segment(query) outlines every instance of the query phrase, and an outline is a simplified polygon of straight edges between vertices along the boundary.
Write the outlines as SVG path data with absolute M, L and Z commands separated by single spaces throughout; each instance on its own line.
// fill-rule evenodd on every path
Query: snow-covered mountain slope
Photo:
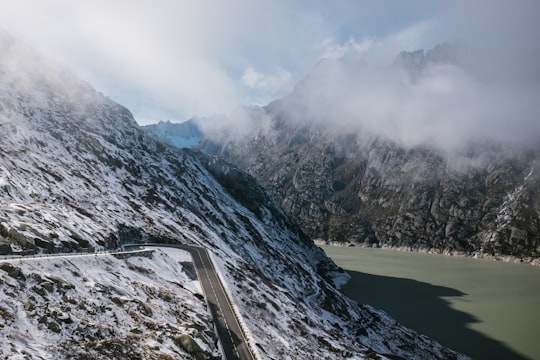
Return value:
M 19 249 L 44 253 L 89 249 L 115 248 L 126 242 L 178 242 L 202 245 L 211 251 L 262 357 L 266 359 L 369 358 L 380 352 L 406 358 L 460 358 L 457 354 L 401 326 L 386 315 L 367 306 L 355 304 L 336 290 L 333 282 L 344 275 L 263 190 L 253 178 L 230 165 L 196 152 L 169 147 L 139 128 L 128 110 L 100 94 L 65 71 L 50 64 L 5 34 L 0 34 L 0 238 L 5 253 Z M 8 306 L 3 306 L 2 343 L 14 343 L 1 351 L 19 351 L 2 356 L 23 357 L 22 342 L 16 339 L 21 329 L 32 329 L 34 338 L 29 340 L 43 358 L 56 358 L 65 341 L 77 340 L 82 348 L 96 348 L 103 340 L 112 341 L 133 358 L 146 358 L 141 346 L 131 346 L 126 334 L 136 325 L 130 321 L 118 324 L 117 332 L 95 334 L 93 338 L 54 335 L 58 327 L 48 325 L 55 317 L 37 325 L 33 313 L 41 314 L 49 302 L 55 307 L 69 306 L 69 299 L 84 298 L 87 294 L 73 273 L 84 274 L 84 283 L 113 283 L 118 288 L 128 289 L 136 280 L 153 289 L 160 280 L 177 270 L 159 272 L 160 263 L 173 261 L 159 256 L 159 264 L 138 263 L 136 270 L 148 268 L 150 273 L 144 279 L 121 269 L 130 263 L 118 260 L 71 262 L 54 261 L 41 264 L 13 263 L 14 269 L 1 269 L 0 293 L 3 299 L 11 298 Z M 61 299 L 32 295 L 34 310 L 25 310 L 23 303 L 33 287 L 56 278 L 75 286 Z M 78 322 L 98 330 L 104 320 L 92 311 L 75 311 Z M 206 326 L 207 318 L 202 319 L 197 306 L 183 314 L 183 321 Z M 194 300 L 191 291 L 178 291 L 178 285 L 171 284 L 164 287 L 188 304 Z M 148 297 L 142 290 L 127 293 L 132 302 L 145 302 Z M 154 326 L 142 318 L 138 328 Z M 163 325 L 167 319 L 146 315 Z M 46 271 L 37 273 L 41 265 Z M 213 352 L 209 344 L 205 351 Z
M 165 122 L 161 121 L 156 124 L 145 125 L 141 128 L 153 133 L 163 141 L 171 145 L 181 148 L 191 148 L 195 147 L 203 136 L 201 129 L 197 125 L 194 119 L 192 119 L 182 123 L 172 123 L 169 121 Z
M 524 96 L 507 94 L 508 87 L 517 86 L 501 74 L 488 80 L 473 78 L 476 64 L 469 64 L 463 54 L 467 49 L 447 43 L 427 52 L 402 53 L 391 67 L 371 70 L 364 62 L 346 59 L 322 61 L 307 78 L 299 84 L 291 95 L 263 107 L 247 110 L 245 118 L 251 118 L 252 131 L 242 137 L 226 129 L 207 136 L 201 145 L 202 149 L 235 164 L 253 176 L 280 201 L 283 207 L 312 238 L 331 243 L 351 244 L 468 255 L 540 263 L 540 177 L 538 167 L 540 130 L 537 119 L 520 119 L 527 114 L 516 111 L 527 96 L 540 98 L 540 77 L 532 77 L 521 87 L 532 89 Z M 512 108 L 517 112 L 510 117 L 498 119 L 490 111 L 494 108 L 507 111 Z M 505 98 L 473 92 L 477 90 L 509 95 Z M 477 105 L 469 99 L 480 102 L 489 99 L 488 105 Z M 513 81 L 523 84 L 518 75 L 511 75 Z
M 167 248 L 158 248 L 143 256 L 136 255 L 122 258 L 104 254 L 99 255 L 50 257 L 0 262 L 0 283 L 4 291 L 0 293 L 0 325 L 3 340 L 0 344 L 0 354 L 14 359 L 26 356 L 36 359 L 84 358 L 93 359 L 142 359 L 215 358 L 219 356 L 212 320 L 208 313 L 200 286 L 195 280 L 190 255 L 182 250 Z

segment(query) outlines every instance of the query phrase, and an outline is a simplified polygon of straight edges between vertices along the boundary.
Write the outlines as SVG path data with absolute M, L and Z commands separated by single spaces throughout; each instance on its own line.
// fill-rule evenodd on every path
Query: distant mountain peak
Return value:
M 426 51 L 423 49 L 419 49 L 411 51 L 401 51 L 395 59 L 392 65 L 395 66 L 401 66 L 410 71 L 417 72 L 423 70 L 427 65 L 448 64 L 462 66 L 470 61 L 470 58 L 474 53 L 473 49 L 464 42 L 460 41 L 456 41 L 452 42 L 447 42 L 439 44 Z
M 195 119 L 191 119 L 181 123 L 173 123 L 170 121 L 161 121 L 155 124 L 146 125 L 142 126 L 143 129 L 154 134 L 163 141 L 179 148 L 191 148 L 195 147 L 203 136 L 203 132 L 197 124 Z

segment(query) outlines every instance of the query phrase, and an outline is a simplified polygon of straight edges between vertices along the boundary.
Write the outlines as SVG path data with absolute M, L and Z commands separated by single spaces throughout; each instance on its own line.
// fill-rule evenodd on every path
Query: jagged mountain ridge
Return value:
M 540 179 L 537 166 L 538 148 L 487 140 L 474 140 L 448 151 L 429 144 L 405 144 L 364 127 L 344 129 L 339 120 L 324 112 L 334 98 L 328 97 L 329 89 L 312 88 L 321 84 L 320 78 L 335 78 L 336 89 L 340 79 L 355 82 L 357 76 L 367 71 L 364 62 L 341 58 L 333 63 L 331 59 L 318 65 L 312 74 L 299 84 L 291 95 L 263 107 L 249 110 L 256 129 L 244 137 L 227 134 L 209 134 L 200 146 L 204 151 L 221 156 L 256 177 L 281 203 L 284 208 L 313 238 L 332 243 L 401 248 L 522 260 L 536 262 L 540 254 Z M 468 72 L 474 69 L 463 58 L 464 48 L 454 44 L 446 44 L 427 52 L 401 53 L 385 76 L 398 76 L 408 72 L 413 82 L 420 76 L 423 69 L 444 64 L 455 66 L 466 63 Z
M 125 242 L 163 241 L 199 244 L 211 250 L 229 285 L 234 298 L 264 358 L 365 358 L 374 355 L 373 351 L 409 358 L 460 358 L 457 354 L 397 324 L 385 314 L 353 303 L 337 291 L 332 283 L 344 275 L 262 189 L 254 179 L 228 164 L 200 153 L 170 147 L 140 129 L 128 110 L 100 94 L 68 73 L 47 62 L 6 34 L 0 34 L 0 237 L 5 251 L 24 249 L 40 252 L 57 252 L 96 248 L 115 248 Z M 34 324 L 37 338 L 53 339 L 47 357 L 56 354 L 55 346 L 64 346 L 55 331 L 70 328 L 50 329 L 33 319 L 31 311 L 22 310 L 23 283 L 16 279 L 0 283 L 3 297 L 21 310 L 17 315 Z M 152 347 L 132 346 L 134 341 L 123 337 L 121 329 L 112 328 L 105 334 L 97 332 L 91 340 L 80 338 L 80 346 L 93 346 L 103 340 L 115 340 L 120 352 L 124 343 L 135 358 L 155 355 Z M 14 268 L 10 274 L 23 274 L 31 268 Z M 109 271 L 117 265 L 104 263 L 102 271 Z M 50 266 L 58 271 L 52 275 L 62 277 L 62 267 Z M 154 334 L 153 330 L 142 327 L 142 333 Z M 84 322 L 95 323 L 91 314 Z M 11 333 L 2 331 L 8 342 Z M 7 321 L 4 330 L 14 325 Z M 10 318 L 2 308 L 4 319 Z M 34 350 L 18 348 L 18 352 Z
M 466 61 L 474 51 L 472 48 L 465 43 L 459 42 L 454 42 L 450 43 L 437 44 L 435 47 L 427 51 L 420 49 L 413 51 L 404 51 L 400 52 L 393 62 L 392 66 L 402 67 L 413 74 L 420 72 L 428 66 L 435 64 L 450 64 L 457 65 L 463 68 L 470 66 L 470 61 Z

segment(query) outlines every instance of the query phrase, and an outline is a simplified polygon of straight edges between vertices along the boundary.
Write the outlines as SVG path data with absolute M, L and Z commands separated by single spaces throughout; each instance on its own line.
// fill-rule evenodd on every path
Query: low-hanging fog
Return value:
M 507 54 L 493 49 L 478 49 L 460 44 L 445 44 L 430 52 L 409 54 L 413 57 L 411 64 L 405 65 L 397 61 L 392 64 L 380 65 L 369 64 L 362 60 L 346 57 L 322 61 L 281 105 L 283 110 L 294 121 L 326 125 L 335 130 L 382 135 L 404 145 L 430 144 L 446 149 L 460 147 L 467 142 L 492 140 L 513 145 L 524 144 L 530 146 L 537 144 L 540 133 L 540 58 L 537 54 L 528 52 Z M 451 53 L 442 53 L 443 58 L 435 58 L 428 56 L 448 47 Z
M 322 126 L 339 133 L 382 136 L 407 147 L 422 145 L 434 146 L 445 151 L 459 150 L 471 142 L 477 143 L 494 142 L 512 146 L 523 146 L 540 149 L 540 57 L 537 53 L 529 51 L 506 53 L 499 49 L 483 49 L 474 47 L 462 42 L 440 44 L 430 51 L 408 52 L 396 57 L 396 61 L 386 64 L 374 64 L 349 54 L 320 61 L 306 78 L 299 82 L 291 94 L 271 105 L 269 113 L 252 108 L 239 109 L 228 116 L 209 119 L 202 123 L 206 131 L 221 133 L 226 132 L 235 138 L 255 135 L 259 131 L 265 131 L 272 117 L 284 116 L 296 126 Z

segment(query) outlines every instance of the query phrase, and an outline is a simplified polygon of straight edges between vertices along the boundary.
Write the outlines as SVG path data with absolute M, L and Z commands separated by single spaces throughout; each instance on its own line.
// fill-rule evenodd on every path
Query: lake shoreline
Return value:
M 475 259 L 485 259 L 494 261 L 498 261 L 510 263 L 520 263 L 540 267 L 540 258 L 528 257 L 522 258 L 509 255 L 493 255 L 479 252 L 469 253 L 461 251 L 451 251 L 447 250 L 441 251 L 437 249 L 415 248 L 404 246 L 391 246 L 387 245 L 379 246 L 368 246 L 361 243 L 354 243 L 334 242 L 318 239 L 314 240 L 315 245 L 320 246 L 352 247 L 380 249 L 404 252 L 412 252 L 426 254 L 430 254 L 463 257 Z

